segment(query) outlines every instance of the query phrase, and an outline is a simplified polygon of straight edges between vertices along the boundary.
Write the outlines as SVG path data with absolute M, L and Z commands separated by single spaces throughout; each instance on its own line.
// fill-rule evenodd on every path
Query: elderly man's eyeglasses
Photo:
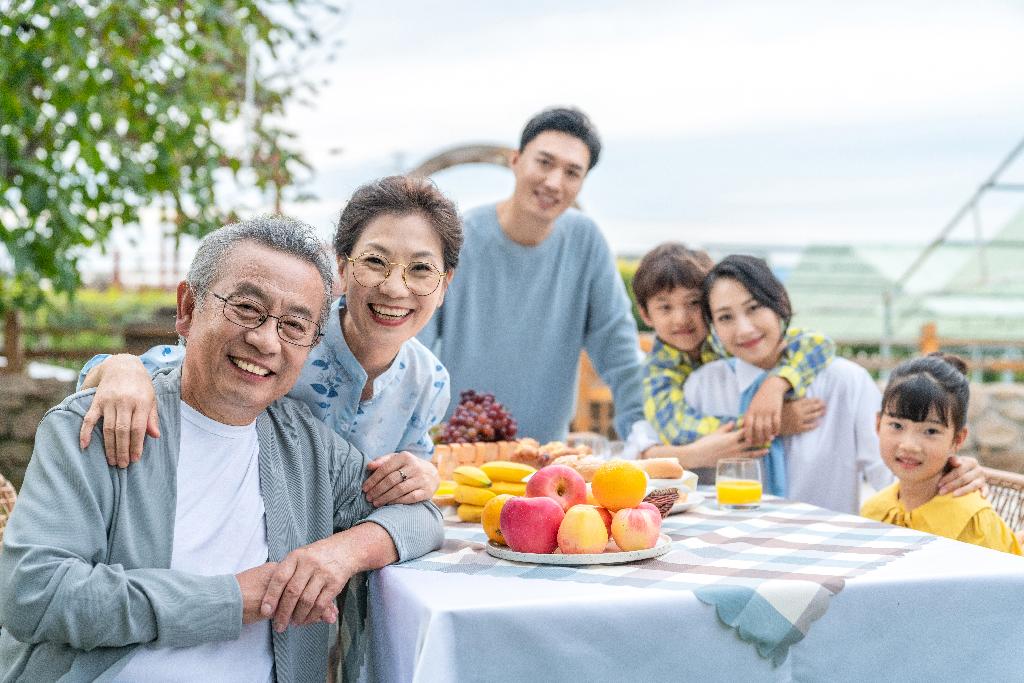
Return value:
M 440 271 L 433 265 L 427 262 L 415 261 L 408 264 L 392 263 L 386 257 L 372 253 L 363 253 L 355 258 L 345 257 L 351 263 L 353 276 L 358 284 L 368 288 L 378 287 L 389 277 L 394 266 L 400 266 L 402 270 L 402 278 L 409 291 L 418 296 L 426 296 L 432 294 L 438 287 L 446 273 Z
M 233 323 L 248 329 L 258 329 L 269 318 L 273 318 L 276 322 L 277 333 L 282 340 L 293 345 L 306 347 L 313 346 L 322 335 L 319 324 L 306 318 L 291 314 L 276 316 L 269 314 L 264 306 L 258 301 L 236 294 L 224 296 L 212 292 L 212 295 L 223 302 L 223 316 Z

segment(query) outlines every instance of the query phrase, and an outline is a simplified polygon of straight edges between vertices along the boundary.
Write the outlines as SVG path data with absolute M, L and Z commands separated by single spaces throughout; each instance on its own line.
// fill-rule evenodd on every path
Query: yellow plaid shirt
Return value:
M 695 363 L 688 355 L 656 338 L 651 352 L 645 360 L 643 382 L 645 419 L 653 425 L 663 443 L 671 445 L 685 445 L 716 430 L 721 425 L 721 418 L 698 414 L 687 406 L 684 399 L 683 385 L 690 374 L 700 365 L 726 357 L 724 351 L 718 348 L 710 334 L 701 347 L 699 363 Z M 772 374 L 783 378 L 792 386 L 791 395 L 796 398 L 803 397 L 818 373 L 826 367 L 836 355 L 833 341 L 823 335 L 791 328 L 786 335 L 786 348 L 780 365 L 773 370 Z

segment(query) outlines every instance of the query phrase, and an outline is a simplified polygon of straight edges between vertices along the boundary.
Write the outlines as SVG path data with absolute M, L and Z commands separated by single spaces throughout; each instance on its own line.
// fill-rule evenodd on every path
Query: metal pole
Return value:
M 980 201 L 974 201 L 972 208 L 972 216 L 974 225 L 975 239 L 975 245 L 977 249 L 979 271 L 978 284 L 983 285 L 988 283 L 988 270 L 984 240 L 982 222 L 980 212 Z
M 880 370 L 880 378 L 884 380 L 888 379 L 892 362 L 892 343 L 894 335 L 892 310 L 893 300 L 893 289 L 888 289 L 883 292 L 883 332 L 880 347 L 880 354 L 882 362 L 882 366 Z
M 985 192 L 996 187 L 998 179 L 1006 169 L 1024 149 L 1024 139 L 1021 140 L 1000 164 L 984 183 L 982 183 L 971 197 L 954 215 L 935 238 L 931 241 L 900 277 L 895 282 L 895 287 L 902 287 L 937 247 L 941 245 Z

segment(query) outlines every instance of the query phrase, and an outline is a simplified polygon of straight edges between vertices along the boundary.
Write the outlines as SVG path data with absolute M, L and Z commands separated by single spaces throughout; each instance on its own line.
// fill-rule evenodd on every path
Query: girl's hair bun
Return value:
M 932 352 L 927 356 L 940 359 L 953 367 L 962 374 L 966 376 L 967 374 L 967 366 L 965 361 L 957 355 L 940 352 Z

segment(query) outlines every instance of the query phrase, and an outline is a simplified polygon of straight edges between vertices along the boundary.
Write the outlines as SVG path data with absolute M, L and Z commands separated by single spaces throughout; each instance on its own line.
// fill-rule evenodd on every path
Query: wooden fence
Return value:
M 79 328 L 28 326 L 23 325 L 18 311 L 9 312 L 5 318 L 4 339 L 0 354 L 6 357 L 6 367 L 0 370 L 14 373 L 23 371 L 28 361 L 34 360 L 49 361 L 84 361 L 99 353 L 140 353 L 159 343 L 177 343 L 177 336 L 172 323 L 141 323 L 122 326 L 96 326 Z M 78 346 L 66 349 L 60 341 L 84 333 L 89 333 L 114 339 L 113 343 L 94 348 Z M 29 343 L 28 339 L 37 340 Z

